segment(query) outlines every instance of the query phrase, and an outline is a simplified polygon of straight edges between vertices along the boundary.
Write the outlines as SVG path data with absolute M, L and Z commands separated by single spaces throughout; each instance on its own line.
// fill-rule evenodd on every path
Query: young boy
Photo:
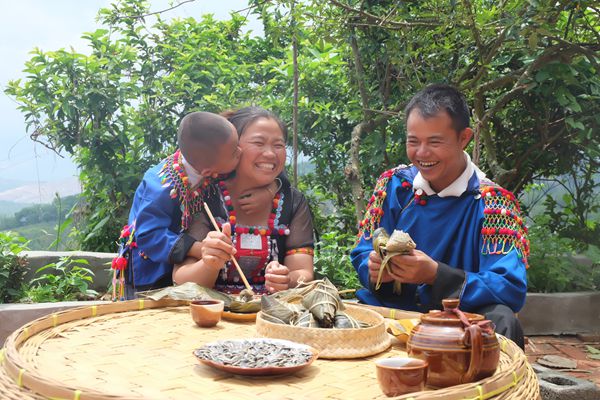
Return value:
M 179 148 L 176 152 L 147 171 L 135 194 L 129 217 L 128 224 L 121 233 L 119 256 L 113 262 L 113 269 L 121 271 L 121 282 L 125 281 L 126 293 L 121 289 L 119 298 L 134 298 L 135 292 L 154 289 L 172 285 L 172 272 L 173 264 L 181 262 L 188 256 L 200 259 L 202 255 L 202 244 L 185 232 L 193 216 L 201 212 L 204 198 L 215 193 L 211 183 L 217 176 L 231 173 L 236 167 L 242 152 L 238 145 L 238 135 L 233 125 L 223 117 L 209 112 L 193 112 L 183 117 L 178 130 L 178 142 Z M 113 297 L 117 297 L 114 290 Z

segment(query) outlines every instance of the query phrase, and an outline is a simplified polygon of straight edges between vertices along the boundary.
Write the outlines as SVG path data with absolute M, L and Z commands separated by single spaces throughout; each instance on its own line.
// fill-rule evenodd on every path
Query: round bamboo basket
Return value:
M 404 348 L 394 339 L 390 349 L 375 356 L 349 360 L 332 360 L 318 359 L 309 366 L 291 375 L 272 377 L 245 377 L 234 375 L 199 364 L 192 351 L 208 342 L 225 339 L 258 337 L 254 323 L 222 321 L 214 328 L 199 328 L 193 323 L 185 302 L 140 300 L 80 308 L 48 315 L 21 327 L 9 337 L 0 353 L 0 391 L 2 399 L 33 399 L 50 398 L 88 400 L 223 398 L 300 399 L 304 398 L 335 399 L 346 398 L 385 399 L 377 384 L 374 360 L 392 356 L 405 356 Z M 513 342 L 500 337 L 502 352 L 498 369 L 492 377 L 473 383 L 437 390 L 429 390 L 399 397 L 403 399 L 536 399 L 540 397 L 537 380 L 523 353 Z
M 256 322 L 256 330 L 258 334 L 265 337 L 291 340 L 308 345 L 318 350 L 320 358 L 338 359 L 359 358 L 377 354 L 387 349 L 391 343 L 391 337 L 386 331 L 384 319 L 381 315 L 367 309 L 346 305 L 345 312 L 358 321 L 368 323 L 370 327 L 353 329 L 332 329 L 299 327 L 290 325 L 273 323 L 262 318 L 262 313 L 258 314 Z

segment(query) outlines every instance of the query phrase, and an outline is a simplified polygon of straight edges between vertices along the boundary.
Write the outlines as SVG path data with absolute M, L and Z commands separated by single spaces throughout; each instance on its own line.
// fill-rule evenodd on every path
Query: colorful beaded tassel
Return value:
M 522 218 L 520 216 L 520 207 L 514 195 L 509 191 L 497 186 L 486 186 L 481 188 L 481 194 L 485 202 L 484 215 L 485 216 L 481 233 L 483 237 L 482 254 L 506 254 L 514 248 L 528 268 L 527 258 L 529 254 L 529 242 L 527 238 L 527 229 Z
M 211 178 L 204 178 L 200 184 L 194 189 L 190 188 L 189 179 L 183 166 L 181 151 L 177 150 L 175 153 L 167 158 L 159 174 L 163 187 L 172 186 L 170 193 L 170 197 L 174 199 L 178 197 L 181 205 L 182 216 L 181 221 L 182 229 L 187 230 L 192 217 L 201 211 L 205 191 L 212 182 Z

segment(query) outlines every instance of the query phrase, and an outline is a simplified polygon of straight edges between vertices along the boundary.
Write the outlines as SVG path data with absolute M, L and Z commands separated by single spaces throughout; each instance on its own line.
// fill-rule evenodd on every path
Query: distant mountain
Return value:
M 30 206 L 31 204 L 24 203 L 20 203 L 9 201 L 0 200 L 0 217 L 3 216 L 11 216 L 15 213 L 26 207 Z
M 0 192 L 19 187 L 24 185 L 33 184 L 33 182 L 20 180 L 1 178 L 0 181 Z
M 78 178 L 72 177 L 48 182 L 32 183 L 28 182 L 19 186 L 14 186 L 8 189 L 0 190 L 0 201 L 16 203 L 37 204 L 44 204 L 51 203 L 55 197 L 55 194 L 58 193 L 60 197 L 64 197 L 77 194 L 81 192 L 81 187 Z M 0 183 L 0 188 L 8 186 L 15 180 L 10 180 L 2 179 Z

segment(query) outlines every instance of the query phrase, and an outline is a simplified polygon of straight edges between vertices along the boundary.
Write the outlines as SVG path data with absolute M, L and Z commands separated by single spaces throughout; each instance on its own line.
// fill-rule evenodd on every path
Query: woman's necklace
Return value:
M 237 226 L 237 214 L 234 208 L 230 193 L 225 184 L 224 181 L 220 181 L 219 184 L 228 214 L 228 219 L 231 225 L 232 232 L 238 234 L 252 234 L 265 236 L 278 235 L 284 236 L 290 234 L 290 230 L 287 226 L 278 224 L 279 219 L 281 216 L 281 212 L 283 201 L 283 195 L 280 191 L 275 195 L 272 203 L 272 207 L 268 219 L 267 226 Z

